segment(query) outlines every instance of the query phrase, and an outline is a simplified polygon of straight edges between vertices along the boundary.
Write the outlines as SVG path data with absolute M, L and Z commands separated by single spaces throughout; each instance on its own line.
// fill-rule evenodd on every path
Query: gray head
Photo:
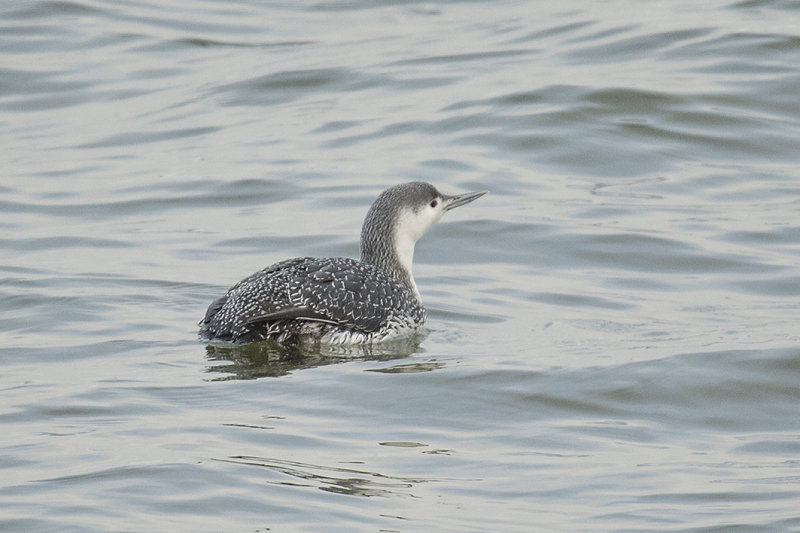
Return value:
M 416 291 L 412 270 L 414 247 L 416 243 L 447 211 L 470 202 L 484 195 L 486 191 L 461 194 L 452 196 L 442 194 L 431 184 L 423 182 L 410 182 L 391 187 L 380 194 L 371 207 L 365 219 L 361 234 L 361 261 L 375 265 L 383 269 Z

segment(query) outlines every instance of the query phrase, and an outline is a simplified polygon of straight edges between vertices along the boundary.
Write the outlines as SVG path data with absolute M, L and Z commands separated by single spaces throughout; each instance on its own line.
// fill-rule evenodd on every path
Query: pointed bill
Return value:
M 481 191 L 479 192 L 473 192 L 450 196 L 444 196 L 443 199 L 445 206 L 445 212 L 457 207 L 464 205 L 473 201 L 487 193 L 489 191 Z

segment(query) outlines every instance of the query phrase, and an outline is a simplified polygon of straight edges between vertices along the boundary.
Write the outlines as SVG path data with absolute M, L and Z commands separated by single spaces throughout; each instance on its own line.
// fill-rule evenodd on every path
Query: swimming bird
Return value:
M 310 341 L 336 345 L 375 343 L 412 334 L 424 323 L 427 316 L 411 271 L 415 244 L 446 212 L 480 198 L 486 191 L 449 195 L 441 194 L 431 183 L 409 182 L 392 187 L 382 192 L 369 209 L 361 230 L 360 259 L 301 257 L 278 262 L 240 281 L 209 306 L 200 326 L 200 335 L 205 338 L 239 343 L 272 340 L 283 346 L 296 346 Z

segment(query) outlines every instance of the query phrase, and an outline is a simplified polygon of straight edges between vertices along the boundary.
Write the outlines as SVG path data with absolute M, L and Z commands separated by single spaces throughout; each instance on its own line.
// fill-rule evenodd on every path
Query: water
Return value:
M 787 1 L 609 2 L 107 2 L 9 2 L 0 7 L 0 407 L 0 531 L 800 531 L 800 328 L 800 182 L 797 175 L 800 132 L 800 4 Z M 370 203 L 383 188 L 412 178 L 429 180 L 446 193 L 488 189 L 491 194 L 446 216 L 417 246 L 415 274 L 429 312 L 428 335 L 418 344 L 351 354 L 311 353 L 285 360 L 264 347 L 208 346 L 196 338 L 196 324 L 209 303 L 237 280 L 275 261 L 299 255 L 357 255 L 359 226 Z

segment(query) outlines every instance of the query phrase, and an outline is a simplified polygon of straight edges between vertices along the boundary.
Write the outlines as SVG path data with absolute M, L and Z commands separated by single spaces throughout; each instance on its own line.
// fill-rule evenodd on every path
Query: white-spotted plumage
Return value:
M 423 324 L 426 316 L 412 273 L 414 247 L 418 239 L 450 209 L 477 199 L 486 192 L 449 196 L 439 193 L 431 184 L 412 182 L 386 189 L 374 202 L 365 219 L 361 235 L 361 261 L 348 258 L 296 258 L 276 263 L 242 280 L 210 305 L 200 325 L 200 335 L 206 338 L 240 342 L 251 342 L 270 339 L 286 346 L 310 341 L 337 344 L 360 344 L 378 342 L 410 334 Z

